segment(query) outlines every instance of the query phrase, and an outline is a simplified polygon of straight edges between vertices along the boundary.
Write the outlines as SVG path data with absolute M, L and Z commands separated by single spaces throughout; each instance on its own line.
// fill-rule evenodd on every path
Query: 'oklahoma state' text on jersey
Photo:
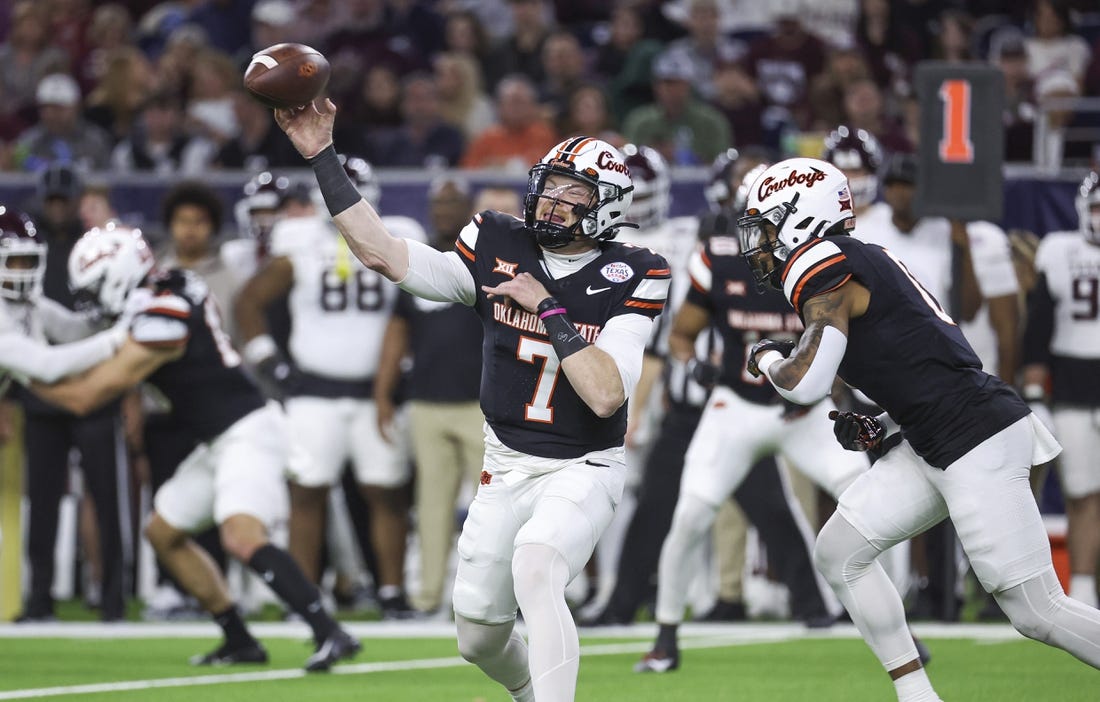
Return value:
M 764 337 L 775 339 L 797 339 L 803 329 L 802 322 L 778 296 L 758 294 L 751 270 L 741 255 L 739 241 L 731 237 L 713 237 L 689 258 L 690 287 L 686 300 L 708 311 L 722 338 L 722 368 L 719 382 L 750 402 L 765 404 L 778 401 L 778 394 L 763 376 L 755 378 L 747 371 L 747 354 L 752 345 Z
M 484 324 L 481 406 L 488 423 L 502 443 L 516 451 L 548 458 L 575 458 L 589 452 L 622 445 L 626 426 L 626 404 L 609 418 L 599 419 L 576 393 L 561 370 L 559 360 L 537 315 L 496 298 L 489 300 L 480 286 L 495 286 L 524 272 L 536 277 L 563 306 L 585 340 L 593 344 L 608 320 L 622 314 L 639 314 L 654 318 L 663 310 L 669 283 L 669 271 L 665 260 L 647 249 L 614 242 L 602 243 L 599 256 L 578 271 L 560 279 L 552 279 L 544 268 L 541 250 L 519 219 L 489 211 L 478 214 L 460 235 L 455 247 L 474 278 L 477 295 L 474 307 Z
M 845 235 L 817 240 L 796 250 L 788 259 L 782 274 L 785 295 L 800 316 L 806 300 L 838 288 L 852 278 L 870 290 L 870 304 L 865 314 L 849 321 L 847 348 L 838 373 L 845 382 L 865 393 L 897 422 L 913 449 L 932 466 L 945 468 L 993 434 L 1026 416 L 1031 410 L 1001 379 L 982 371 L 980 361 L 953 320 L 895 256 L 883 248 Z
M 200 440 L 209 441 L 246 415 L 264 405 L 265 401 L 257 388 L 241 369 L 241 360 L 222 327 L 219 311 L 204 281 L 192 272 L 180 269 L 172 269 L 156 274 L 150 286 L 134 290 L 127 301 L 128 313 L 133 316 L 130 328 L 131 338 L 149 347 L 186 349 L 180 357 L 162 365 L 148 377 L 147 381 L 159 390 L 171 404 L 173 416 L 193 431 Z

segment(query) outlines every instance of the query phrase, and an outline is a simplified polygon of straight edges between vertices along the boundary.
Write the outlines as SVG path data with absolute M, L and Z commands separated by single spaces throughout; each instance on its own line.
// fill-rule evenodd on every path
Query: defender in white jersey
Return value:
M 91 320 L 71 311 L 42 295 L 42 283 L 45 270 L 47 245 L 40 237 L 32 220 L 26 214 L 0 204 L 0 375 L 0 387 L 6 389 L 13 378 L 23 383 L 33 381 L 52 383 L 70 375 L 82 372 L 111 357 L 127 338 L 126 325 L 119 325 L 89 337 L 95 330 Z M 51 347 L 50 343 L 75 342 Z
M 1031 403 L 1050 401 L 1053 407 L 1053 424 L 1064 449 L 1059 465 L 1062 487 L 1065 494 L 1071 576 L 1069 595 L 1096 608 L 1097 604 L 1097 569 L 1100 564 L 1100 453 L 1100 175 L 1093 171 L 1081 184 L 1076 201 L 1079 218 L 1079 230 L 1048 233 L 1039 244 L 1035 264 L 1039 279 L 1029 297 L 1027 326 L 1024 337 L 1023 396 Z
M 398 294 L 397 287 L 354 257 L 329 219 L 320 216 L 310 203 L 307 216 L 283 218 L 274 225 L 270 241 L 271 260 L 241 288 L 235 311 L 244 340 L 244 357 L 262 373 L 268 371 L 282 387 L 295 440 L 312 459 L 291 483 L 290 549 L 312 580 L 318 581 L 327 495 L 350 460 L 363 494 L 370 506 L 372 545 L 378 557 L 378 592 L 386 618 L 408 616 L 413 612 L 405 599 L 403 571 L 409 507 L 405 487 L 411 476 L 407 450 L 400 438 L 384 436 L 378 428 L 376 405 L 372 396 L 384 331 Z M 281 359 L 275 343 L 266 332 L 264 309 L 286 294 L 290 315 L 289 360 Z M 360 158 L 345 158 L 344 165 L 366 195 L 377 201 L 380 192 L 368 164 Z M 424 242 L 425 234 L 419 224 L 407 217 L 384 217 L 385 226 L 396 235 Z

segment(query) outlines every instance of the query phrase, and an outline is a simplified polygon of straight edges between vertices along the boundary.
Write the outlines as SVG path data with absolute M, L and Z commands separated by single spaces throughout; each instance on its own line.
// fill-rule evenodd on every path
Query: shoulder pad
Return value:
M 814 296 L 828 292 L 840 286 L 851 277 L 850 267 L 846 256 L 837 244 L 826 238 L 816 240 L 797 249 L 789 258 L 782 272 L 783 290 L 788 300 L 797 312 L 801 312 L 801 307 L 804 302 Z
M 713 240 L 711 240 L 706 248 L 699 247 L 693 252 L 688 261 L 688 274 L 692 286 L 702 292 L 707 293 L 713 288 L 713 274 L 708 250 Z

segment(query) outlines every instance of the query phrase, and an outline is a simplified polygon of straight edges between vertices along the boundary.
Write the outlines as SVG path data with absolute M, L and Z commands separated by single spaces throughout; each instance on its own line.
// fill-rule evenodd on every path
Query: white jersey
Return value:
M 900 259 L 914 276 L 945 309 L 949 308 L 953 282 L 952 269 L 952 244 L 949 220 L 938 217 L 921 218 L 911 232 L 901 232 L 892 222 L 892 209 L 885 203 L 876 203 L 858 216 L 853 236 L 867 242 L 883 246 Z M 1017 293 L 1018 285 L 1007 237 L 1001 229 L 992 223 L 979 221 L 966 224 L 974 272 L 983 300 Z M 995 371 L 998 363 L 996 338 L 989 322 L 987 307 L 983 302 L 975 318 L 960 323 L 960 328 L 982 361 L 985 369 Z
M 687 271 L 689 258 L 698 246 L 699 219 L 694 217 L 677 217 L 666 220 L 659 226 L 647 229 L 623 228 L 615 240 L 647 248 L 664 257 L 668 263 L 671 273 L 671 281 L 665 308 L 654 326 L 654 338 L 650 348 L 662 355 L 667 354 L 669 333 L 673 317 L 686 296 L 690 283 Z
M 380 274 L 364 266 L 350 251 L 330 220 L 320 217 L 304 217 L 280 220 L 272 231 L 271 246 L 272 256 L 286 256 L 294 268 L 294 282 L 288 298 L 291 321 L 289 352 L 295 363 L 305 372 L 340 380 L 364 380 L 374 376 L 377 369 L 384 331 L 397 297 L 398 288 Z M 405 217 L 382 217 L 383 224 L 393 235 L 425 241 L 423 229 L 412 219 Z
M 96 330 L 88 318 L 70 310 L 47 298 L 39 298 L 32 302 L 22 303 L 0 298 L 0 374 L 3 378 L 0 383 L 6 385 L 9 374 L 24 383 L 31 380 L 47 383 L 54 383 L 67 376 L 82 372 L 111 357 L 126 338 L 125 328 L 117 327 L 92 335 Z M 60 344 L 55 346 L 48 345 L 51 340 Z
M 1035 264 L 1037 273 L 1045 275 L 1048 288 L 1055 303 L 1053 331 L 1049 350 L 1056 355 L 1084 359 L 1100 359 L 1100 269 L 1100 246 L 1089 243 L 1079 231 L 1049 233 L 1042 239 L 1036 255 Z

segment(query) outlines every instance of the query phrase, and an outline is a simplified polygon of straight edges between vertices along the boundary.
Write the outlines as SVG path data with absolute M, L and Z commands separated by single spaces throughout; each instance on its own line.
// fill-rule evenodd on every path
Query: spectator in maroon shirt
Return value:
M 761 93 L 765 110 L 763 120 L 768 128 L 783 123 L 794 124 L 798 129 L 807 130 L 812 122 L 808 98 L 809 84 L 826 64 L 826 48 L 822 41 L 805 30 L 797 16 L 788 14 L 778 17 L 773 35 L 756 40 L 751 46 L 745 62 Z

